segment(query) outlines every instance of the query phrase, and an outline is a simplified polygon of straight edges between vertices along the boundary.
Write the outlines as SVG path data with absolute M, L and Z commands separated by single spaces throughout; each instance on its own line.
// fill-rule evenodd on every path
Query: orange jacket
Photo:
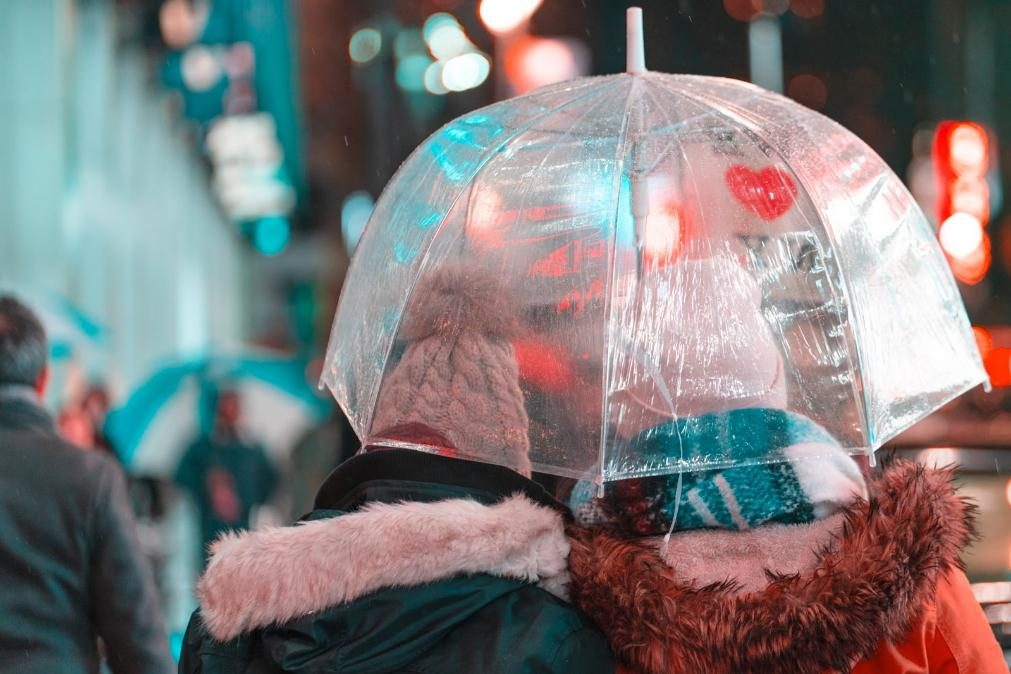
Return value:
M 853 669 L 854 674 L 1007 674 L 1008 668 L 1001 649 L 995 639 L 980 606 L 973 595 L 965 575 L 956 568 L 944 575 L 938 584 L 934 600 L 915 623 L 904 640 L 896 644 L 882 642 L 872 657 L 862 661 Z
M 659 556 L 656 544 L 605 529 L 570 526 L 571 599 L 603 630 L 623 670 L 632 674 L 822 674 L 853 671 L 857 674 L 1005 674 L 1008 670 L 1001 651 L 957 561 L 973 533 L 973 509 L 954 491 L 951 474 L 897 460 L 871 481 L 873 499 L 853 502 L 835 525 L 830 519 L 804 527 L 758 527 L 747 532 L 684 532 L 672 538 L 665 557 Z M 800 553 L 812 556 L 800 568 L 769 571 L 776 558 L 796 560 Z M 712 569 L 691 566 L 695 558 L 728 579 L 723 582 L 705 574 Z M 803 539 L 815 527 L 824 527 L 831 537 Z

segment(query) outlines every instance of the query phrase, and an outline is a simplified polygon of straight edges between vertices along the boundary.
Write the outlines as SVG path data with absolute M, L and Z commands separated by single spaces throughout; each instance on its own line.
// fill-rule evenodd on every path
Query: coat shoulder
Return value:
M 949 651 L 952 659 L 956 664 L 960 673 L 1001 674 L 1008 672 L 1008 667 L 999 644 L 993 634 L 988 621 L 973 593 L 965 574 L 957 568 L 951 568 L 941 579 L 938 585 L 932 612 L 936 618 L 936 630 L 933 638 L 938 648 Z
M 583 613 L 567 602 L 536 586 L 527 586 L 493 602 L 474 615 L 417 663 L 417 672 L 433 673 L 446 671 L 489 672 L 537 671 L 552 674 L 578 672 L 588 674 L 610 674 L 614 672 L 614 657 L 604 636 Z

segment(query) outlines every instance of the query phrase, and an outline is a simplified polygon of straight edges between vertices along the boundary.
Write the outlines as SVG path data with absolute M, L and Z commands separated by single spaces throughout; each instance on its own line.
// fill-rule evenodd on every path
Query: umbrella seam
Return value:
M 601 402 L 601 421 L 598 454 L 598 485 L 603 486 L 605 469 L 604 463 L 607 440 L 608 421 L 607 406 L 611 381 L 612 353 L 611 333 L 612 305 L 611 293 L 613 286 L 615 270 L 615 255 L 618 238 L 619 221 L 618 210 L 620 202 L 621 179 L 624 172 L 625 155 L 628 149 L 628 126 L 634 92 L 641 76 L 632 76 L 632 81 L 625 104 L 619 136 L 619 146 L 615 159 L 616 169 L 612 180 L 610 217 L 613 224 L 611 245 L 609 251 L 607 282 L 604 292 L 605 306 L 603 326 L 604 362 Z

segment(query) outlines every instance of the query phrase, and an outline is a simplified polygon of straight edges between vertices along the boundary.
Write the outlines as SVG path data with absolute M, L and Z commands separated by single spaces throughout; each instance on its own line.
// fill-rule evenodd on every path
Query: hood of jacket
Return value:
M 765 527 L 748 532 L 690 533 L 674 537 L 665 560 L 652 540 L 624 538 L 612 531 L 571 526 L 571 599 L 602 628 L 619 660 L 643 674 L 667 673 L 674 662 L 682 672 L 735 673 L 780 671 L 785 662 L 797 674 L 849 671 L 854 663 L 873 654 L 880 640 L 900 641 L 932 597 L 939 578 L 951 566 L 960 565 L 959 554 L 972 537 L 974 507 L 954 493 L 951 470 L 934 470 L 897 460 L 871 483 L 871 500 L 857 500 L 836 519 L 834 530 L 803 525 L 769 527 L 771 545 L 756 542 Z M 678 553 L 701 549 L 703 541 L 709 549 L 707 564 L 677 564 Z M 765 579 L 762 583 L 734 574 L 749 553 Z M 791 561 L 776 560 L 774 548 Z M 713 569 L 724 569 L 722 579 Z
M 506 469 L 407 450 L 392 449 L 362 454 L 345 463 L 323 485 L 313 515 L 297 525 L 226 535 L 213 544 L 208 566 L 198 585 L 201 618 L 207 632 L 218 642 L 242 641 L 255 631 L 264 653 L 285 671 L 317 671 L 322 664 L 346 673 L 395 671 L 409 663 L 476 612 L 505 595 L 536 584 L 559 593 L 566 582 L 569 545 L 565 535 L 563 509 L 532 482 Z

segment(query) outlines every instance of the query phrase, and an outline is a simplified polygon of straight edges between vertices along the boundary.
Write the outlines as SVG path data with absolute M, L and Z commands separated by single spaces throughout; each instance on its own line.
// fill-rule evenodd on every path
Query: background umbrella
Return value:
M 212 399 L 219 385 L 239 393 L 242 407 L 240 430 L 246 440 L 262 445 L 275 460 L 283 458 L 302 434 L 326 418 L 331 407 L 306 380 L 306 362 L 302 360 L 256 354 L 247 354 L 233 357 L 216 356 L 180 361 L 166 365 L 137 387 L 122 406 L 110 414 L 106 428 L 108 436 L 126 464 L 136 473 L 171 476 L 186 448 L 200 432 L 208 430 L 213 419 Z
M 90 355 L 103 348 L 107 335 L 106 329 L 92 317 L 88 315 L 67 299 L 57 294 L 46 291 L 15 289 L 12 293 L 27 304 L 38 316 L 46 330 L 51 356 L 54 360 L 62 360 L 75 355 Z
M 777 430 L 765 428 L 753 441 L 729 435 L 693 456 L 652 452 L 640 440 L 664 418 L 689 420 L 671 427 L 679 434 L 690 430 L 693 417 L 751 406 L 775 406 L 785 413 L 772 418 L 815 421 L 846 451 L 869 453 L 947 401 L 986 379 L 957 288 L 927 220 L 899 179 L 869 147 L 840 125 L 788 99 L 737 80 L 647 72 L 642 61 L 641 24 L 631 23 L 628 72 L 550 86 L 460 117 L 427 139 L 402 166 L 382 194 L 354 256 L 336 314 L 323 378 L 362 438 L 375 437 L 371 425 L 381 386 L 403 349 L 400 328 L 420 281 L 445 266 L 465 264 L 495 271 L 519 304 L 534 342 L 568 358 L 567 386 L 527 401 L 528 414 L 544 428 L 571 430 L 546 436 L 530 434 L 533 469 L 599 481 L 776 460 L 765 443 Z

